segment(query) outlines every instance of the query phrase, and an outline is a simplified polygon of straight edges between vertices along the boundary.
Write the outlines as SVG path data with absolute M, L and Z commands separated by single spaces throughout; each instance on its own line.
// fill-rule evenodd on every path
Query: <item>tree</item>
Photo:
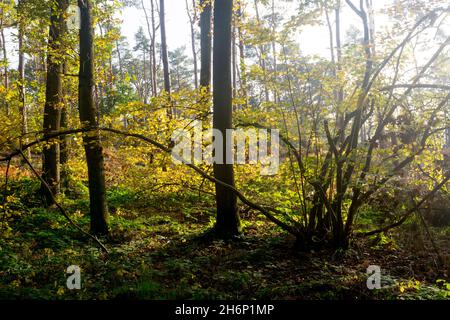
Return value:
M 80 30 L 79 34 L 80 44 L 79 88 L 79 96 L 78 100 L 80 121 L 84 127 L 94 127 L 98 126 L 96 119 L 96 113 L 93 96 L 94 79 L 93 78 L 94 62 L 93 41 L 92 6 L 90 0 L 78 0 L 78 4 L 80 11 Z M 106 199 L 103 150 L 101 145 L 99 132 L 95 131 L 84 135 L 83 139 L 88 169 L 90 205 L 91 232 L 98 235 L 108 234 L 108 213 Z
M 25 21 L 24 17 L 23 0 L 17 2 L 18 21 L 18 79 L 19 101 L 19 110 L 21 117 L 21 146 L 27 143 L 28 139 L 26 137 L 28 130 L 28 121 L 26 101 L 25 82 L 25 64 L 24 41 L 24 37 Z M 27 149 L 27 154 L 28 158 L 31 158 L 31 154 L 30 149 Z
M 197 57 L 196 42 L 196 34 L 194 26 L 197 20 L 197 13 L 196 2 L 195 0 L 191 1 L 193 2 L 193 14 L 191 14 L 188 2 L 188 0 L 185 0 L 187 14 L 189 19 L 191 32 L 191 47 L 193 56 L 194 76 L 194 81 L 195 89 L 199 88 L 198 87 L 198 74 Z
M 5 17 L 5 8 L 7 5 L 4 0 L 0 2 L 1 6 L 0 13 L 0 38 L 2 55 L 3 73 L 3 85 L 6 90 L 10 89 L 9 88 L 8 62 L 7 47 L 5 37 L 4 27 L 6 18 Z M 9 115 L 10 112 L 9 107 L 7 101 L 5 101 L 6 114 Z
M 268 82 L 267 73 L 266 58 L 265 58 L 267 54 L 264 45 L 258 45 L 257 48 L 257 53 L 259 61 L 260 66 L 262 71 L 263 79 L 263 87 L 264 91 L 265 101 L 267 104 L 269 101 L 269 97 Z M 258 0 L 254 0 L 254 5 L 256 16 L 256 22 L 258 27 L 263 27 L 263 24 L 260 17 L 258 5 Z
M 140 27 L 135 35 L 135 40 L 136 44 L 133 49 L 138 52 L 142 52 L 142 66 L 141 66 L 143 74 L 142 85 L 140 89 L 140 95 L 143 102 L 147 105 L 148 99 L 149 83 L 147 73 L 147 53 L 150 48 L 150 44 L 149 40 L 145 35 L 142 27 Z M 152 76 L 150 71 L 150 77 Z
M 150 0 L 151 6 L 151 20 L 147 12 L 147 10 L 144 4 L 144 0 L 141 0 L 141 6 L 144 12 L 145 17 L 146 21 L 147 29 L 150 39 L 150 56 L 149 58 L 151 71 L 150 72 L 151 86 L 152 96 L 156 96 L 157 92 L 156 85 L 156 68 L 155 37 L 156 31 L 154 15 L 153 0 Z
M 160 20 L 161 42 L 161 52 L 163 65 L 164 83 L 164 90 L 170 100 L 171 91 L 171 87 L 170 74 L 168 57 L 167 40 L 166 36 L 165 17 L 165 11 L 164 0 L 160 0 Z M 171 116 L 172 112 L 171 107 L 168 110 L 168 115 Z
M 211 82 L 211 0 L 201 0 L 200 4 L 201 6 L 200 22 L 201 34 L 201 65 L 200 86 L 209 89 Z
M 49 133 L 60 129 L 61 115 L 62 91 L 62 79 L 63 68 L 62 53 L 61 49 L 65 34 L 65 24 L 66 22 L 65 15 L 68 5 L 68 0 L 57 0 L 55 5 L 51 4 L 51 11 L 48 46 L 47 63 L 46 96 L 46 101 L 44 109 L 44 115 L 43 126 L 44 132 Z M 54 196 L 60 192 L 60 148 L 59 143 L 52 143 L 43 149 L 43 179 L 50 188 Z M 53 204 L 54 199 L 45 185 L 41 185 L 41 189 L 48 205 Z
M 221 132 L 224 138 L 226 135 L 226 130 L 232 128 L 232 87 L 231 64 L 231 28 L 233 5 L 233 0 L 216 0 L 214 10 L 214 33 L 213 56 L 213 102 L 214 106 L 213 117 L 213 127 Z M 217 217 L 215 229 L 218 236 L 225 238 L 236 236 L 240 234 L 240 222 L 237 205 L 237 196 L 227 188 L 217 183 L 215 184 L 216 194 Z M 226 164 L 226 156 L 227 152 L 231 152 L 232 145 L 227 144 L 225 137 L 223 142 L 221 163 L 214 163 L 214 177 L 219 180 L 229 185 L 234 186 L 234 173 L 232 164 Z
M 187 89 L 192 88 L 192 77 L 191 60 L 186 56 L 185 51 L 185 46 L 178 48 L 173 51 L 169 51 L 168 55 L 171 68 L 171 83 L 174 91 L 180 91 L 183 89 Z

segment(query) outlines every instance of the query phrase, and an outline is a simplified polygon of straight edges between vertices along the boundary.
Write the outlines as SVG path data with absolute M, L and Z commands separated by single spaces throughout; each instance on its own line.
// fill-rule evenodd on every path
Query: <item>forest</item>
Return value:
M 0 0 L 0 300 L 9 300 L 375 300 L 446 300 L 450 295 L 450 4 L 440 0 Z

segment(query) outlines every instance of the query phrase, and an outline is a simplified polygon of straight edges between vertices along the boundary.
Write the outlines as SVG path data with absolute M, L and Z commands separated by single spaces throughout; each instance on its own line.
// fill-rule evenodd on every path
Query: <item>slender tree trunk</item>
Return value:
M 272 24 L 272 44 L 273 66 L 273 87 L 274 85 L 273 93 L 274 101 L 277 105 L 278 103 L 277 81 L 278 79 L 277 51 L 276 40 L 277 36 L 276 23 L 275 0 L 272 0 L 271 8 L 272 12 L 271 22 Z
M 266 61 L 264 55 L 265 55 L 265 51 L 262 45 L 258 45 L 259 53 L 259 61 L 263 74 L 263 86 L 264 90 L 265 102 L 269 102 L 270 100 L 269 96 L 268 83 L 267 74 Z M 259 16 L 258 0 L 254 0 L 254 5 L 256 14 L 256 18 L 258 25 L 261 25 L 260 14 Z
M 68 136 L 64 136 L 59 139 L 61 140 L 60 145 L 60 171 L 61 189 L 68 189 L 69 175 L 68 165 L 69 155 L 69 140 Z M 62 130 L 68 129 L 68 115 L 69 117 L 68 106 L 64 100 L 63 105 L 61 112 L 61 117 L 60 126 Z
M 62 101 L 62 84 L 63 62 L 61 58 L 62 50 L 62 45 L 65 35 L 65 13 L 68 7 L 68 0 L 57 0 L 56 6 L 52 6 L 51 11 L 47 57 L 46 100 L 44 110 L 43 125 L 44 135 L 60 129 Z M 60 192 L 60 147 L 59 143 L 54 142 L 44 148 L 43 153 L 42 177 L 51 190 L 49 191 L 46 186 L 41 185 L 42 192 L 45 197 L 47 205 L 53 205 L 54 201 L 54 196 Z
M 19 36 L 19 52 L 18 65 L 19 83 L 18 87 L 19 91 L 19 110 L 21 117 L 21 134 L 22 132 L 21 145 L 22 145 L 27 143 L 28 139 L 26 135 L 28 131 L 28 123 L 26 103 L 25 82 L 24 84 L 25 78 L 25 57 L 23 51 L 23 43 L 24 39 L 23 34 L 23 29 L 24 28 L 20 27 Z M 27 149 L 27 157 L 31 159 L 31 154 L 29 149 Z
M 8 90 L 9 85 L 7 63 L 8 65 L 7 59 L 6 44 L 5 40 L 3 24 L 4 19 L 3 8 L 2 11 L 0 21 L 0 39 L 2 51 L 3 76 L 3 85 L 6 91 Z M 3 99 L 2 103 L 4 104 L 5 108 L 6 115 L 8 116 L 10 115 L 10 111 L 9 106 L 7 99 Z M 3 4 L 3 0 L 1 3 Z
M 21 6 L 22 6 L 23 0 L 19 0 L 17 6 L 17 10 L 19 11 L 18 32 L 18 71 L 18 79 L 19 101 L 19 112 L 21 116 L 21 132 L 22 136 L 20 140 L 20 146 L 21 146 L 27 143 L 28 139 L 26 136 L 28 131 L 28 124 L 26 103 L 25 80 L 25 66 L 24 43 L 24 25 L 23 18 L 20 16 L 23 14 Z M 30 149 L 26 149 L 26 154 L 29 159 L 31 158 L 31 153 Z
M 154 0 L 150 0 L 151 8 L 151 17 L 152 31 L 151 40 L 152 70 L 152 88 L 153 96 L 155 96 L 158 94 L 157 85 L 157 78 L 156 47 L 156 42 L 155 44 L 156 36 L 156 26 L 155 17 L 154 4 Z
M 153 34 L 152 33 L 151 23 L 146 9 L 144 4 L 144 0 L 141 0 L 141 5 L 143 9 L 146 21 L 147 29 L 150 38 L 149 59 L 148 58 L 150 65 L 150 80 L 151 86 L 152 96 L 156 96 L 156 90 L 153 85 L 154 81 L 153 77 L 155 76 L 153 73 L 153 66 L 154 62 L 152 57 L 153 45 L 153 39 L 155 35 Z M 145 47 L 144 50 L 144 78 L 146 78 L 145 61 Z M 148 88 L 147 82 L 145 86 L 147 92 Z M 147 103 L 147 96 L 146 94 L 146 99 L 145 103 Z
M 160 0 L 160 20 L 161 42 L 161 50 L 163 66 L 164 84 L 164 90 L 168 97 L 169 101 L 171 96 L 171 87 L 170 74 L 168 57 L 167 40 L 166 36 L 165 15 L 165 0 Z M 169 117 L 172 117 L 173 112 L 172 107 L 170 102 L 167 110 Z
M 5 37 L 4 32 L 4 10 L 3 6 L 4 4 L 4 0 L 0 2 L 2 6 L 1 12 L 0 23 L 0 37 L 2 53 L 3 75 L 3 85 L 6 91 L 9 89 L 8 67 L 8 61 L 7 54 Z M 10 113 L 9 105 L 6 99 L 5 98 L 4 102 L 6 114 L 8 117 Z
M 238 29 L 237 27 L 238 35 L 239 50 L 240 68 L 240 85 L 241 95 L 245 100 L 245 106 L 248 106 L 247 87 L 246 67 L 245 60 L 245 51 L 244 42 L 241 24 L 242 22 L 243 13 L 241 0 L 237 0 L 238 12 L 237 16 L 238 20 Z
M 68 135 L 60 137 L 60 159 L 61 189 L 68 189 L 69 185 L 69 177 L 70 171 L 68 167 L 69 155 L 69 142 L 70 140 Z M 60 126 L 61 130 L 66 130 L 69 126 L 69 109 L 70 105 L 66 99 L 66 97 L 73 95 L 70 89 L 70 86 L 66 85 L 67 81 L 63 81 L 62 90 L 62 100 L 61 117 Z M 67 64 L 65 61 L 63 64 L 63 75 L 67 75 Z M 66 23 L 65 25 L 65 32 L 68 31 Z M 62 80 L 65 80 L 63 76 Z
M 213 127 L 221 132 L 223 137 L 223 153 L 222 164 L 214 163 L 214 174 L 215 178 L 228 184 L 234 186 L 234 173 L 232 164 L 226 164 L 226 154 L 231 151 L 232 145 L 226 144 L 226 130 L 232 128 L 232 95 L 231 60 L 231 31 L 233 0 L 215 0 L 214 17 L 213 76 L 213 86 L 214 90 L 213 95 L 214 108 L 213 117 Z M 236 195 L 229 190 L 218 184 L 215 184 L 217 211 L 216 231 L 219 236 L 224 237 L 232 237 L 240 234 L 240 221 L 238 212 Z
M 341 21 L 340 16 L 341 4 L 340 0 L 338 0 L 335 10 L 335 20 L 336 36 L 335 34 L 336 40 L 336 56 L 337 58 L 336 77 L 338 85 L 337 96 L 337 126 L 338 130 L 343 129 L 344 123 L 344 114 L 341 110 L 341 106 L 343 102 L 344 98 L 344 88 L 340 81 L 340 75 L 342 71 L 342 56 L 341 33 Z M 339 138 L 339 142 L 343 143 L 344 139 L 344 133 Z
M 211 12 L 212 8 L 210 0 L 201 0 L 201 6 L 202 10 L 200 16 L 201 40 L 201 65 L 200 86 L 207 89 L 209 92 L 211 83 L 211 50 L 212 46 L 211 33 Z
M 188 2 L 188 0 L 185 0 L 187 14 L 190 22 L 191 38 L 191 47 L 193 56 L 194 76 L 194 81 L 195 89 L 199 88 L 198 87 L 198 71 L 197 56 L 195 40 L 195 23 L 197 20 L 196 2 L 193 0 L 193 9 L 194 15 L 191 14 Z
M 367 14 L 368 14 L 369 24 L 370 44 L 372 52 L 372 56 L 375 57 L 376 55 L 376 49 L 375 28 L 375 15 L 373 5 L 373 1 L 371 0 L 366 0 Z
M 146 56 L 146 49 L 144 46 L 143 51 L 143 83 L 144 81 L 143 90 L 143 100 L 144 104 L 147 104 L 148 100 L 147 101 L 148 92 L 148 88 L 147 84 L 148 84 L 147 74 L 147 70 L 146 61 L 147 63 Z
M 4 85 L 6 89 L 9 89 L 9 84 L 8 65 L 8 59 L 6 47 L 6 44 L 4 31 L 3 27 L 0 32 L 1 34 L 1 39 L 3 46 L 2 45 L 3 57 L 4 81 Z
M 79 110 L 80 120 L 83 126 L 93 127 L 97 127 L 95 108 L 93 94 L 94 81 L 93 76 L 94 63 L 93 48 L 93 39 L 94 33 L 92 23 L 92 9 L 90 0 L 78 0 L 78 5 L 80 9 L 80 22 L 81 26 L 79 35 L 80 39 L 80 58 L 79 81 Z M 99 132 L 95 131 L 84 135 L 83 139 L 85 150 L 88 169 L 89 183 L 91 232 L 98 235 L 104 234 L 108 234 L 108 214 L 106 200 L 103 151 L 101 145 Z
M 237 73 L 236 60 L 237 62 L 236 53 L 236 30 L 234 20 L 233 18 L 232 27 L 232 39 L 231 41 L 232 51 L 232 95 L 233 99 L 235 99 L 237 95 L 236 91 L 237 87 Z M 237 105 L 233 104 L 233 111 L 236 111 L 236 106 Z

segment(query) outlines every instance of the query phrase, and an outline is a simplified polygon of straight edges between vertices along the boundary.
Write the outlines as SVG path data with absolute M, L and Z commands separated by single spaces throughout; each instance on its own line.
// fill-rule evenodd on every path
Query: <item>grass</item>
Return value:
M 443 299 L 448 291 L 439 289 L 436 281 L 440 274 L 426 275 L 423 269 L 427 262 L 414 260 L 414 255 L 399 248 L 390 246 L 391 241 L 384 239 L 356 243 L 352 249 L 338 254 L 328 251 L 299 253 L 294 248 L 294 239 L 255 214 L 249 215 L 244 231 L 246 235 L 238 241 L 207 240 L 199 236 L 211 228 L 215 216 L 212 202 L 195 194 L 187 194 L 181 197 L 155 197 L 150 200 L 127 189 L 117 187 L 108 191 L 108 199 L 111 206 L 111 239 L 103 239 L 110 252 L 108 256 L 91 241 L 72 228 L 57 211 L 40 208 L 33 194 L 37 186 L 28 181 L 26 185 L 16 185 L 14 192 L 21 192 L 29 206 L 19 208 L 21 213 L 12 216 L 9 222 L 11 231 L 0 238 L 0 299 L 176 299 L 427 299 Z M 369 264 L 380 264 L 384 270 L 388 287 L 380 290 L 367 290 L 365 270 Z M 75 199 L 64 199 L 63 203 L 77 223 L 87 230 L 90 223 L 85 213 L 85 198 Z M 65 285 L 67 276 L 64 271 L 71 265 L 81 266 L 82 289 L 69 291 Z

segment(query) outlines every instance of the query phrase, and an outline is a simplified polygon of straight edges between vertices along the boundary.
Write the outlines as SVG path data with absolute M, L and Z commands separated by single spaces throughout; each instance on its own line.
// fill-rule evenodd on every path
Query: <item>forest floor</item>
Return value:
M 422 249 L 416 249 L 420 238 L 381 237 L 354 242 L 350 250 L 342 251 L 298 252 L 293 245 L 295 240 L 252 211 L 243 214 L 244 235 L 241 239 L 229 242 L 215 240 L 207 241 L 200 236 L 214 224 L 214 207 L 211 201 L 192 193 L 160 196 L 143 200 L 136 194 L 124 188 L 116 188 L 107 192 L 111 214 L 111 239 L 102 239 L 110 253 L 104 253 L 97 245 L 71 226 L 56 209 L 42 209 L 34 194 L 38 186 L 32 179 L 24 179 L 12 186 L 17 201 L 16 210 L 22 214 L 10 217 L 9 230 L 0 236 L 0 299 L 261 299 L 442 299 L 448 297 L 450 285 L 445 282 L 447 269 L 437 264 L 436 255 L 424 237 Z M 83 212 L 87 212 L 87 200 L 65 199 L 64 205 L 73 220 L 88 230 L 89 220 Z M 367 277 L 366 270 L 369 265 L 380 265 L 382 272 L 382 290 L 368 290 L 366 283 Z M 67 290 L 66 285 L 66 268 L 74 264 L 81 268 L 82 290 Z M 435 231 L 434 236 L 440 248 L 450 248 L 446 235 Z M 440 254 L 448 264 L 450 254 L 442 250 Z

